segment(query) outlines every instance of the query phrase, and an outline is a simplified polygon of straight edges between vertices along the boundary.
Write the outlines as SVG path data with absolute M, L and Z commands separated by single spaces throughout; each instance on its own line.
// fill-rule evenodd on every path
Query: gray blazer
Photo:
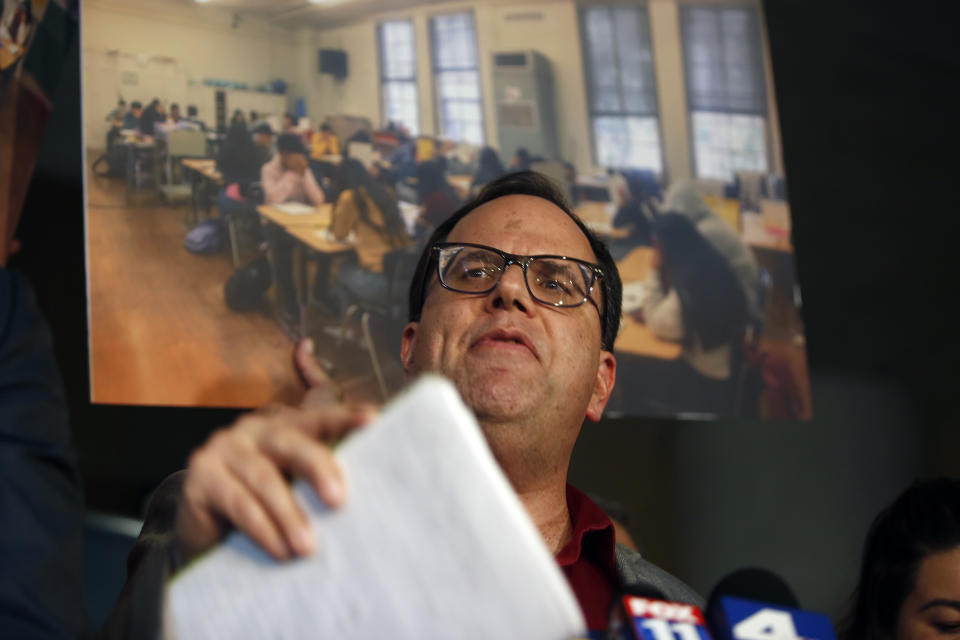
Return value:
M 615 558 L 617 571 L 625 586 L 638 586 L 645 585 L 654 587 L 663 594 L 668 601 L 679 602 L 696 605 L 702 609 L 705 603 L 702 597 L 690 587 L 664 570 L 645 559 L 638 553 L 617 542 L 615 550 Z

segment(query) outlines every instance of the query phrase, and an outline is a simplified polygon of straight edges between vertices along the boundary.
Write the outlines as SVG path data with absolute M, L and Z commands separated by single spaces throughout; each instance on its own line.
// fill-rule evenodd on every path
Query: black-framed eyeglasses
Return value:
M 542 304 L 559 307 L 576 307 L 589 300 L 595 305 L 602 318 L 603 314 L 590 296 L 597 281 L 604 276 L 599 265 L 571 257 L 555 255 L 542 255 L 524 256 L 508 253 L 493 247 L 470 243 L 438 243 L 431 248 L 437 255 L 437 266 L 440 283 L 445 289 L 468 294 L 486 294 L 495 289 L 507 268 L 512 264 L 521 266 L 527 289 L 533 299 Z

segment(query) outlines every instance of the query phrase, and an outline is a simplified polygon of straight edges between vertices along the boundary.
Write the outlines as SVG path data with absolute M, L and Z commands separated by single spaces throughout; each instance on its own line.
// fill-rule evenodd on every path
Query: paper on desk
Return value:
M 179 639 L 252 638 L 418 639 L 445 637 L 471 639 L 512 638 L 561 640 L 583 634 L 585 625 L 576 600 L 554 560 L 492 456 L 473 417 L 448 381 L 432 377 L 422 380 L 387 408 L 378 420 L 349 439 L 336 452 L 348 482 L 348 502 L 338 511 L 327 510 L 304 482 L 297 483 L 296 492 L 316 531 L 318 552 L 297 561 L 277 564 L 239 532 L 230 535 L 222 545 L 171 580 L 167 604 L 168 633 Z
M 622 289 L 622 313 L 631 313 L 640 309 L 645 305 L 649 291 L 646 281 L 631 281 L 633 282 L 624 283 Z
M 318 229 L 314 231 L 315 236 L 331 243 L 337 243 L 356 244 L 356 234 L 354 230 L 350 230 L 346 237 L 342 239 L 337 239 L 332 230 L 328 228 L 321 229 Z
M 303 215 L 316 213 L 315 207 L 297 202 L 289 202 L 287 203 L 272 205 L 277 209 L 288 215 Z

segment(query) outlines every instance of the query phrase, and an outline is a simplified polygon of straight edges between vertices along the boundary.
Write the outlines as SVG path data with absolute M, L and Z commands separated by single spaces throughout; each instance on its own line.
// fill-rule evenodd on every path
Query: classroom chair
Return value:
M 387 298 L 380 305 L 358 300 L 348 307 L 341 324 L 337 342 L 338 349 L 348 334 L 348 329 L 353 319 L 359 317 L 362 344 L 369 355 L 374 373 L 384 401 L 389 400 L 389 391 L 383 371 L 385 363 L 381 363 L 371 324 L 371 317 L 374 313 L 386 321 L 386 333 L 391 340 L 386 352 L 393 354 L 399 353 L 399 338 L 407 320 L 406 316 L 410 283 L 424 246 L 420 243 L 394 250 L 384 255 L 384 272 L 389 277 Z

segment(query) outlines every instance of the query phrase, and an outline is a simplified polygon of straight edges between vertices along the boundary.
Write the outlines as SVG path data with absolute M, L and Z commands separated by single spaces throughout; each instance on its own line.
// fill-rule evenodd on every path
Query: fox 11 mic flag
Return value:
M 609 629 L 607 637 L 611 640 L 711 640 L 702 611 L 695 605 L 672 602 L 630 595 L 624 595 L 615 602 L 611 613 Z

